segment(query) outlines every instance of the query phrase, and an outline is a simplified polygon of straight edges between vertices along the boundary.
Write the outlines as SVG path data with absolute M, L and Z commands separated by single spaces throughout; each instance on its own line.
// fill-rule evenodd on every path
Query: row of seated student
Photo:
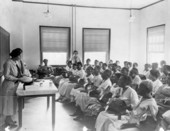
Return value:
M 70 116 L 75 116 L 74 120 L 80 120 L 87 116 L 91 116 L 97 120 L 95 125 L 96 131 L 122 130 L 125 128 L 133 128 L 136 130 L 152 130 L 158 127 L 158 122 L 163 123 L 161 128 L 166 129 L 170 123 L 170 111 L 165 107 L 169 107 L 170 103 L 169 99 L 170 97 L 170 65 L 164 65 L 160 71 L 158 68 L 158 64 L 154 63 L 152 65 L 152 69 L 149 69 L 147 65 L 145 65 L 147 73 L 143 74 L 146 78 L 141 77 L 138 72 L 137 66 L 133 67 L 130 71 L 127 67 L 120 68 L 119 65 L 111 64 L 108 66 L 104 63 L 102 67 L 95 61 L 95 66 L 91 66 L 87 61 L 87 66 L 83 66 L 81 62 L 72 65 L 72 64 L 69 60 L 66 67 L 66 71 L 62 75 L 54 77 L 53 81 L 58 88 L 60 96 L 56 101 L 66 102 L 68 103 L 72 102 L 75 103 L 76 111 Z M 163 108 L 158 108 L 158 105 L 167 105 Z M 162 121 L 160 122 L 158 118 L 160 118 L 158 114 L 161 114 Z M 162 75 L 160 78 L 160 74 Z

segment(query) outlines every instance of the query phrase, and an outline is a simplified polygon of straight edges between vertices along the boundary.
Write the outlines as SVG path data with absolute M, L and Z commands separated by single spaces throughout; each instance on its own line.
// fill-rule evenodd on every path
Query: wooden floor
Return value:
M 38 97 L 40 98 L 33 98 L 25 100 L 25 106 L 23 110 L 23 124 L 22 128 L 17 128 L 9 130 L 11 131 L 52 131 L 51 112 L 51 104 L 48 110 L 47 109 L 47 98 L 43 97 Z M 89 120 L 81 121 L 76 121 L 72 119 L 75 118 L 69 115 L 72 114 L 74 112 L 75 108 L 73 104 L 65 104 L 58 102 L 56 102 L 56 114 L 55 131 L 87 131 L 82 129 L 84 128 L 82 127 L 86 127 L 90 130 L 93 128 L 94 124 L 94 120 L 90 121 Z M 17 115 L 16 115 L 14 119 L 17 120 L 18 120 Z

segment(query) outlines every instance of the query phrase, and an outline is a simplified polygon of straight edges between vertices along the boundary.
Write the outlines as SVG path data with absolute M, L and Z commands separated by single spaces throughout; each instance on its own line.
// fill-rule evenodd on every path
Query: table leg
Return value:
M 47 96 L 47 111 L 49 108 L 50 100 L 50 96 Z
M 19 123 L 19 127 L 22 127 L 22 112 L 23 105 L 22 101 L 23 103 L 23 99 L 24 98 L 20 97 L 18 99 L 18 117 Z
M 56 94 L 52 95 L 52 130 L 54 131 L 55 127 L 55 95 Z

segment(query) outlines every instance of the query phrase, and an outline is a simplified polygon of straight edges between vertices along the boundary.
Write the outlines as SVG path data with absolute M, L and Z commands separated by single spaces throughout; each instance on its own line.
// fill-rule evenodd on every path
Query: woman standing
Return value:
M 20 79 L 21 81 L 21 76 L 23 76 L 24 72 L 24 67 L 21 61 L 21 57 L 22 51 L 20 48 L 17 48 L 11 51 L 10 56 L 11 58 L 6 61 L 3 66 L 4 70 L 3 69 L 3 74 L 5 78 L 5 79 L 2 84 L 2 87 L 0 93 L 0 113 L 1 114 L 5 117 L 5 121 L 6 125 L 8 125 L 15 128 L 16 124 L 12 119 L 12 116 L 16 113 L 17 105 L 17 99 L 16 92 Z

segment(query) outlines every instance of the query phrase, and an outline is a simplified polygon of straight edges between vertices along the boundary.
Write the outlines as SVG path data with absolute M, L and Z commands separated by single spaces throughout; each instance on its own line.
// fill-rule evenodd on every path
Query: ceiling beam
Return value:
M 49 4 L 49 5 L 64 6 L 76 7 L 87 8 L 92 8 L 107 9 L 112 9 L 127 10 L 141 10 L 151 6 L 159 3 L 164 1 L 166 0 L 160 0 L 156 2 L 150 4 L 146 6 L 139 8 L 126 8 L 112 7 L 108 7 L 94 6 L 87 6 L 83 5 L 71 4 L 64 4 L 54 3 L 48 2 L 50 3 L 46 2 L 42 2 L 32 1 L 18 0 L 13 0 L 11 1 L 18 2 L 26 3 L 33 4 L 45 4 L 45 5 Z
M 143 7 L 139 8 L 139 10 L 141 10 L 154 5 L 164 1 L 166 0 L 160 0 L 156 2 L 155 2 Z

